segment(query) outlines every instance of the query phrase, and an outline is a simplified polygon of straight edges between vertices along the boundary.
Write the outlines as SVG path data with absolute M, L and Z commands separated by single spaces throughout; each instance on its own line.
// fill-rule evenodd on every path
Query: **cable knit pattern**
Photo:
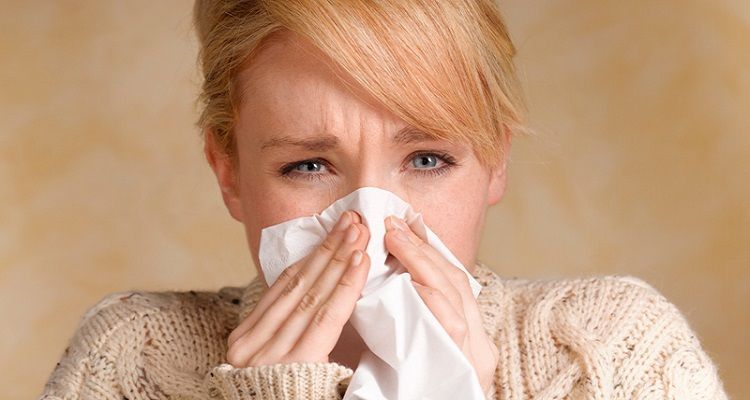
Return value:
M 498 346 L 500 358 L 488 399 L 575 399 L 727 399 L 716 367 L 703 349 L 683 315 L 655 289 L 638 278 L 617 275 L 574 279 L 534 280 L 500 277 L 479 261 L 473 275 L 484 286 L 477 300 L 486 332 Z M 353 373 L 352 369 L 334 362 L 277 364 L 237 369 L 226 362 L 227 336 L 252 310 L 266 288 L 262 280 L 256 278 L 245 287 L 225 287 L 215 292 L 117 292 L 105 297 L 85 313 L 44 388 L 41 399 L 251 399 L 270 400 L 293 399 L 341 399 Z

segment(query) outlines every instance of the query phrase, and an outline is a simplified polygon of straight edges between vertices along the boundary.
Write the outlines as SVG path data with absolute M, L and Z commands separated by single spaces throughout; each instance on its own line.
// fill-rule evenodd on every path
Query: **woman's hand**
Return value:
M 326 362 L 351 314 L 365 284 L 369 269 L 369 259 L 364 250 L 369 239 L 369 231 L 361 222 L 360 216 L 355 211 L 346 211 L 321 245 L 307 256 L 283 271 L 279 277 L 263 295 L 254 309 L 228 337 L 227 361 L 236 368 L 278 363 L 305 362 Z
M 484 393 L 488 393 L 499 359 L 499 352 L 497 347 L 488 336 L 483 327 L 481 316 L 467 277 L 464 272 L 449 262 L 433 247 L 419 238 L 404 221 L 390 215 L 385 221 L 387 232 L 385 238 L 386 249 L 400 261 L 410 274 L 415 288 L 422 299 L 453 340 L 463 352 L 475 369 Z

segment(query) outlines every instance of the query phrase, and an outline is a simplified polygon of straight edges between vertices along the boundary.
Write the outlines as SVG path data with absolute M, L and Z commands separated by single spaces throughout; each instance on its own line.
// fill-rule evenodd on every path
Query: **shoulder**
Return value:
M 104 339 L 122 328 L 131 328 L 135 325 L 142 325 L 145 320 L 159 320 L 163 323 L 174 317 L 181 317 L 184 322 L 197 322 L 190 319 L 199 316 L 211 319 L 229 319 L 236 318 L 242 287 L 224 287 L 217 291 L 140 291 L 136 290 L 111 293 L 104 296 L 92 306 L 88 308 L 79 321 L 75 334 L 77 336 L 97 336 Z M 176 331 L 178 326 L 174 325 L 165 332 Z
M 217 291 L 122 291 L 108 294 L 102 297 L 83 314 L 60 360 L 55 367 L 45 387 L 45 393 L 50 399 L 59 394 L 68 395 L 73 392 L 83 396 L 90 385 L 93 393 L 104 388 L 121 391 L 144 390 L 130 386 L 151 382 L 165 390 L 159 383 L 171 380 L 170 376 L 201 373 L 209 367 L 222 361 L 225 353 L 226 338 L 236 322 L 242 287 L 224 287 Z
M 504 284 L 527 319 L 526 324 L 541 323 L 548 327 L 551 334 L 564 341 L 576 341 L 578 336 L 599 340 L 604 344 L 622 348 L 626 351 L 631 351 L 639 346 L 648 346 L 652 349 L 663 344 L 663 340 L 678 340 L 689 346 L 699 347 L 699 342 L 687 320 L 677 307 L 652 285 L 640 278 L 630 275 L 605 275 L 573 278 L 539 279 L 517 279 L 505 280 Z M 648 343 L 639 340 L 647 336 L 652 337 Z
M 100 317 L 110 311 L 133 312 L 139 313 L 147 311 L 166 312 L 174 312 L 196 310 L 206 310 L 211 312 L 232 314 L 236 312 L 242 292 L 242 287 L 227 286 L 215 291 L 202 290 L 168 291 L 146 291 L 134 290 L 117 292 L 105 295 L 86 311 L 82 318 L 83 323 L 89 318 Z
M 511 293 L 523 316 L 521 331 L 530 338 L 549 337 L 551 344 L 569 355 L 568 361 L 578 360 L 581 376 L 585 376 L 589 383 L 604 389 L 615 397 L 649 393 L 664 393 L 677 394 L 677 398 L 723 398 L 723 389 L 715 366 L 703 349 L 695 332 L 679 309 L 654 287 L 642 279 L 629 275 L 607 275 L 587 277 L 538 280 L 520 279 L 505 280 L 502 285 Z
M 483 292 L 477 300 L 499 308 L 506 312 L 513 312 L 520 318 L 550 321 L 554 314 L 559 314 L 554 318 L 559 318 L 561 312 L 566 314 L 564 318 L 582 318 L 592 327 L 604 327 L 602 323 L 638 315 L 640 311 L 648 310 L 655 312 L 676 311 L 675 307 L 658 291 L 646 281 L 631 275 L 609 275 L 568 278 L 542 278 L 500 277 L 493 271 L 486 267 L 478 271 L 477 276 L 483 286 Z
M 573 278 L 524 279 L 520 278 L 501 279 L 500 289 L 512 296 L 512 301 L 522 308 L 528 308 L 547 315 L 558 314 L 564 318 L 582 318 L 584 324 L 593 329 L 602 329 L 618 320 L 632 320 L 632 318 L 644 318 L 644 312 L 659 315 L 664 313 L 669 314 L 677 320 L 684 319 L 675 306 L 661 293 L 650 284 L 642 279 L 631 275 L 604 275 Z

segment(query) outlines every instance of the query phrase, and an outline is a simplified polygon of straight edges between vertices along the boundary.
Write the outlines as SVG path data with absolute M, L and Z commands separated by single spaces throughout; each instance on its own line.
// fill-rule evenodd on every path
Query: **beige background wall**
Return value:
M 517 45 L 537 137 L 517 138 L 513 145 L 508 195 L 491 211 L 480 256 L 502 275 L 536 277 L 623 273 L 646 279 L 681 308 L 718 366 L 730 394 L 737 398 L 750 395 L 750 346 L 746 338 L 750 323 L 750 115 L 750 3 L 744 0 L 704 1 L 677 0 L 665 1 L 505 0 L 500 2 Z M 156 290 L 210 289 L 247 283 L 254 275 L 242 228 L 226 213 L 192 125 L 196 115 L 193 102 L 197 85 L 189 1 L 5 1 L 0 14 L 0 307 L 3 321 L 0 325 L 0 398 L 30 398 L 38 394 L 85 310 L 109 292 L 131 289 Z

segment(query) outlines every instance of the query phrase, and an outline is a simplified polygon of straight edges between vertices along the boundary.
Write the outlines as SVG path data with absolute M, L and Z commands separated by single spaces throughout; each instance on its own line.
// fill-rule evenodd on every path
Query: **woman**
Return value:
M 537 281 L 501 278 L 476 258 L 486 208 L 500 201 L 505 189 L 507 160 L 512 135 L 524 131 L 523 105 L 512 62 L 515 51 L 497 9 L 489 0 L 354 2 L 208 0 L 195 3 L 195 20 L 201 47 L 200 58 L 204 76 L 202 126 L 207 160 L 214 172 L 229 214 L 244 225 L 250 251 L 257 267 L 260 232 L 265 227 L 318 212 L 359 187 L 373 186 L 392 191 L 422 213 L 424 220 L 484 288 L 474 300 L 466 278 L 399 220 L 387 218 L 386 248 L 410 271 L 417 292 L 473 366 L 487 398 L 518 399 L 726 398 L 718 374 L 681 313 L 653 288 L 636 278 L 619 276 Z M 359 214 L 347 211 L 319 248 L 287 270 L 269 289 L 261 273 L 246 287 L 226 287 L 216 292 L 135 292 L 111 294 L 89 310 L 45 387 L 43 398 L 210 398 L 245 399 L 340 398 L 358 362 L 359 344 L 340 339 L 370 269 L 365 247 L 370 235 Z

